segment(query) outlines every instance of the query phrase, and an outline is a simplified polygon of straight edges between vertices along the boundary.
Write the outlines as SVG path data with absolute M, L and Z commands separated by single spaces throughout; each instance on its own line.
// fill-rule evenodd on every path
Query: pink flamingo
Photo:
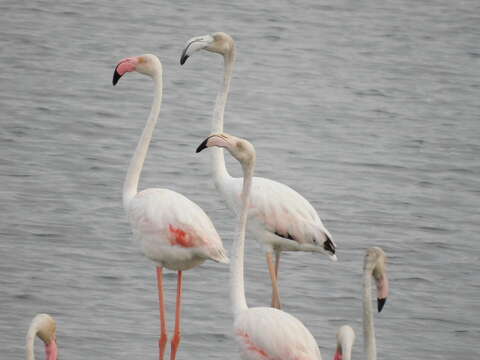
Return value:
M 157 120 L 159 116 L 162 96 L 162 65 L 157 57 L 150 54 L 122 59 L 116 66 L 113 77 L 113 86 L 117 83 L 121 76 L 128 72 L 135 71 L 151 77 L 154 82 L 154 98 L 151 111 L 127 172 L 123 188 L 123 205 L 131 225 L 135 239 L 139 241 L 143 254 L 157 264 L 157 281 L 160 310 L 160 318 L 161 332 L 159 342 L 159 359 L 163 360 L 166 344 L 168 339 L 166 322 L 163 283 L 163 268 L 171 269 L 178 272 L 176 304 L 175 327 L 171 345 L 170 359 L 175 360 L 181 336 L 180 320 L 181 316 L 182 272 L 198 265 L 209 259 L 223 263 L 228 263 L 228 259 L 221 240 L 210 219 L 200 207 L 182 195 L 168 189 L 152 188 L 138 192 L 138 186 L 139 178 Z

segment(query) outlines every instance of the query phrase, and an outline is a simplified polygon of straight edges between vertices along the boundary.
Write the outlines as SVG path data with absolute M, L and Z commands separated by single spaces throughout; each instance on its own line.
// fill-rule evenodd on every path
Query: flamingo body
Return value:
M 245 360 L 272 360 L 276 359 L 289 360 L 321 360 L 320 350 L 314 338 L 305 326 L 296 318 L 288 313 L 274 308 L 262 307 L 255 307 L 243 311 L 235 318 L 234 327 L 235 338 L 239 346 L 241 358 Z
M 247 229 L 256 239 L 278 250 L 322 252 L 328 251 L 330 244 L 324 242 L 332 238 L 314 208 L 303 196 L 288 186 L 276 181 L 261 177 L 254 177 L 252 181 L 251 198 L 248 214 L 249 218 Z M 238 214 L 241 208 L 241 202 L 240 198 L 242 187 L 242 178 L 228 177 L 219 187 L 222 195 L 231 211 Z M 331 258 L 337 259 L 332 253 Z M 325 246 L 319 247 L 319 243 Z
M 208 259 L 223 263 L 228 263 L 228 259 L 223 248 L 221 240 L 210 219 L 198 205 L 179 193 L 167 189 L 151 188 L 139 192 L 128 204 L 127 213 L 133 231 L 134 237 L 139 242 L 144 255 L 158 264 L 172 270 L 187 270 L 196 266 Z

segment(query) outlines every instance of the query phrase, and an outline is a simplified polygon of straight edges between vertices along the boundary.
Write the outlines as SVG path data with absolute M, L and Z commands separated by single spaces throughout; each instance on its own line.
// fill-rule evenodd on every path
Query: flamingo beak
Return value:
M 386 272 L 384 272 L 376 281 L 378 297 L 377 295 L 377 304 L 378 312 L 381 312 L 386 302 L 389 291 L 389 284 L 388 277 Z
M 381 312 L 386 302 L 387 298 L 377 298 L 377 304 L 378 312 Z
M 122 74 L 121 76 L 117 70 L 120 64 L 118 65 L 117 65 L 114 71 L 112 83 L 114 87 L 115 86 L 120 78 L 121 78 Z
M 141 57 L 132 57 L 130 58 L 126 58 L 120 61 L 117 65 L 114 71 L 112 83 L 114 87 L 115 86 L 119 80 L 125 73 L 135 71 L 137 66 L 141 60 Z
M 180 65 L 183 65 L 189 57 L 191 55 L 186 54 L 188 47 L 186 47 L 183 51 L 181 55 L 180 61 Z
M 207 147 L 208 140 L 209 140 L 211 136 L 207 137 L 198 147 L 197 146 L 196 153 L 198 153 L 207 148 L 208 146 Z
M 206 36 L 201 36 L 195 37 L 189 40 L 186 46 L 182 52 L 180 59 L 180 63 L 182 66 L 191 55 L 194 52 L 207 47 L 213 43 L 214 41 L 213 37 L 210 35 L 204 35 Z
M 47 360 L 57 360 L 58 352 L 56 341 L 55 339 L 52 339 L 50 343 L 49 344 L 45 344 L 45 348 L 46 356 Z

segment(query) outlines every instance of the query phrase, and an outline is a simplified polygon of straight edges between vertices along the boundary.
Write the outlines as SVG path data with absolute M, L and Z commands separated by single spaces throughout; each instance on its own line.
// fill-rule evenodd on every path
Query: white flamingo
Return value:
M 56 322 L 49 314 L 37 314 L 33 319 L 28 330 L 26 338 L 26 360 L 35 360 L 34 349 L 34 341 L 37 335 L 44 343 L 46 356 L 46 360 L 57 360 L 57 353 L 58 353 L 56 341 Z
M 226 148 L 241 164 L 244 176 L 241 194 L 241 205 L 238 236 L 234 240 L 230 270 L 230 294 L 234 319 L 234 332 L 235 338 L 240 348 L 241 358 L 245 360 L 321 360 L 319 348 L 314 338 L 307 328 L 296 318 L 288 313 L 281 310 L 269 307 L 259 307 L 249 308 L 246 301 L 244 286 L 244 248 L 247 217 L 247 211 L 255 162 L 255 151 L 253 145 L 247 141 L 227 134 L 216 134 L 209 137 L 197 148 L 197 152 L 208 147 L 217 147 Z
M 377 292 L 377 306 L 378 312 L 381 312 L 388 296 L 389 288 L 389 283 L 386 268 L 386 256 L 383 250 L 377 247 L 368 248 L 364 258 L 363 275 L 363 321 L 364 347 L 368 360 L 376 360 L 376 341 L 375 336 L 371 293 L 372 289 L 371 281 L 373 276 L 376 282 Z M 346 325 L 340 328 L 337 334 L 337 349 L 335 355 L 334 360 L 350 360 L 352 348 L 355 337 L 353 329 L 350 326 Z
M 129 219 L 135 238 L 140 242 L 143 253 L 157 264 L 157 280 L 160 309 L 161 336 L 159 340 L 160 360 L 163 360 L 167 338 L 167 332 L 163 285 L 163 267 L 173 270 L 178 271 L 177 286 L 175 328 L 172 340 L 170 359 L 175 360 L 181 335 L 180 325 L 182 285 L 182 272 L 198 265 L 209 259 L 223 263 L 229 263 L 220 238 L 215 228 L 209 218 L 200 207 L 182 195 L 168 189 L 151 188 L 138 192 L 138 186 L 139 178 L 151 139 L 153 131 L 159 115 L 162 96 L 162 65 L 157 57 L 150 54 L 128 58 L 121 60 L 116 67 L 113 78 L 113 86 L 125 72 L 135 71 L 151 77 L 154 82 L 154 98 L 149 117 L 132 159 L 124 182 L 123 193 L 123 205 Z
M 252 185 L 250 219 L 248 228 L 257 240 L 264 244 L 266 252 L 266 258 L 272 284 L 272 307 L 281 308 L 278 282 L 278 270 L 281 251 L 300 251 L 319 252 L 330 256 L 331 260 L 336 260 L 335 251 L 336 247 L 331 236 L 313 207 L 304 197 L 288 186 L 266 178 L 254 177 Z M 220 54 L 224 57 L 224 78 L 222 86 L 217 96 L 212 121 L 212 133 L 223 133 L 223 117 L 235 60 L 235 45 L 233 39 L 227 34 L 218 32 L 211 35 L 195 37 L 189 40 L 182 53 L 180 62 L 182 66 L 192 53 L 201 49 Z M 212 171 L 215 184 L 217 189 L 228 206 L 233 212 L 238 214 L 241 207 L 240 196 L 242 185 L 242 179 L 231 177 L 227 171 L 222 149 L 213 149 L 212 154 Z M 275 252 L 275 264 L 273 264 L 273 256 Z

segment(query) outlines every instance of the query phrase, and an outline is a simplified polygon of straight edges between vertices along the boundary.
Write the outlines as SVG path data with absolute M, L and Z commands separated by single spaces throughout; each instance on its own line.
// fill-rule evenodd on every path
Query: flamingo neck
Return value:
M 376 344 L 374 326 L 373 320 L 372 299 L 371 293 L 372 289 L 372 270 L 366 269 L 364 270 L 363 287 L 363 320 L 364 342 L 364 347 L 367 354 L 367 360 L 376 360 Z
M 246 300 L 244 282 L 244 250 L 248 205 L 253 173 L 253 164 L 250 166 L 245 166 L 242 164 L 244 176 L 243 186 L 241 196 L 242 206 L 239 219 L 238 235 L 235 239 L 233 246 L 233 253 L 231 256 L 230 275 L 231 293 L 230 293 L 234 317 L 237 317 L 240 313 L 248 308 Z
M 224 126 L 224 116 L 225 108 L 228 97 L 235 59 L 235 45 L 232 43 L 229 51 L 224 54 L 224 77 L 222 85 L 217 95 L 213 114 L 211 132 L 214 133 L 222 133 Z M 230 176 L 226 169 L 223 149 L 216 147 L 211 151 L 212 161 L 212 172 L 216 187 L 220 188 Z
M 31 327 L 28 331 L 26 339 L 26 360 L 35 360 L 34 349 L 34 341 L 36 336 L 37 330 L 36 328 Z
M 154 98 L 149 116 L 142 134 L 130 163 L 124 183 L 123 188 L 123 201 L 124 209 L 127 210 L 130 202 L 138 192 L 138 187 L 139 179 L 152 137 L 153 132 L 159 116 L 162 98 L 162 72 L 160 68 L 152 77 L 154 81 Z

